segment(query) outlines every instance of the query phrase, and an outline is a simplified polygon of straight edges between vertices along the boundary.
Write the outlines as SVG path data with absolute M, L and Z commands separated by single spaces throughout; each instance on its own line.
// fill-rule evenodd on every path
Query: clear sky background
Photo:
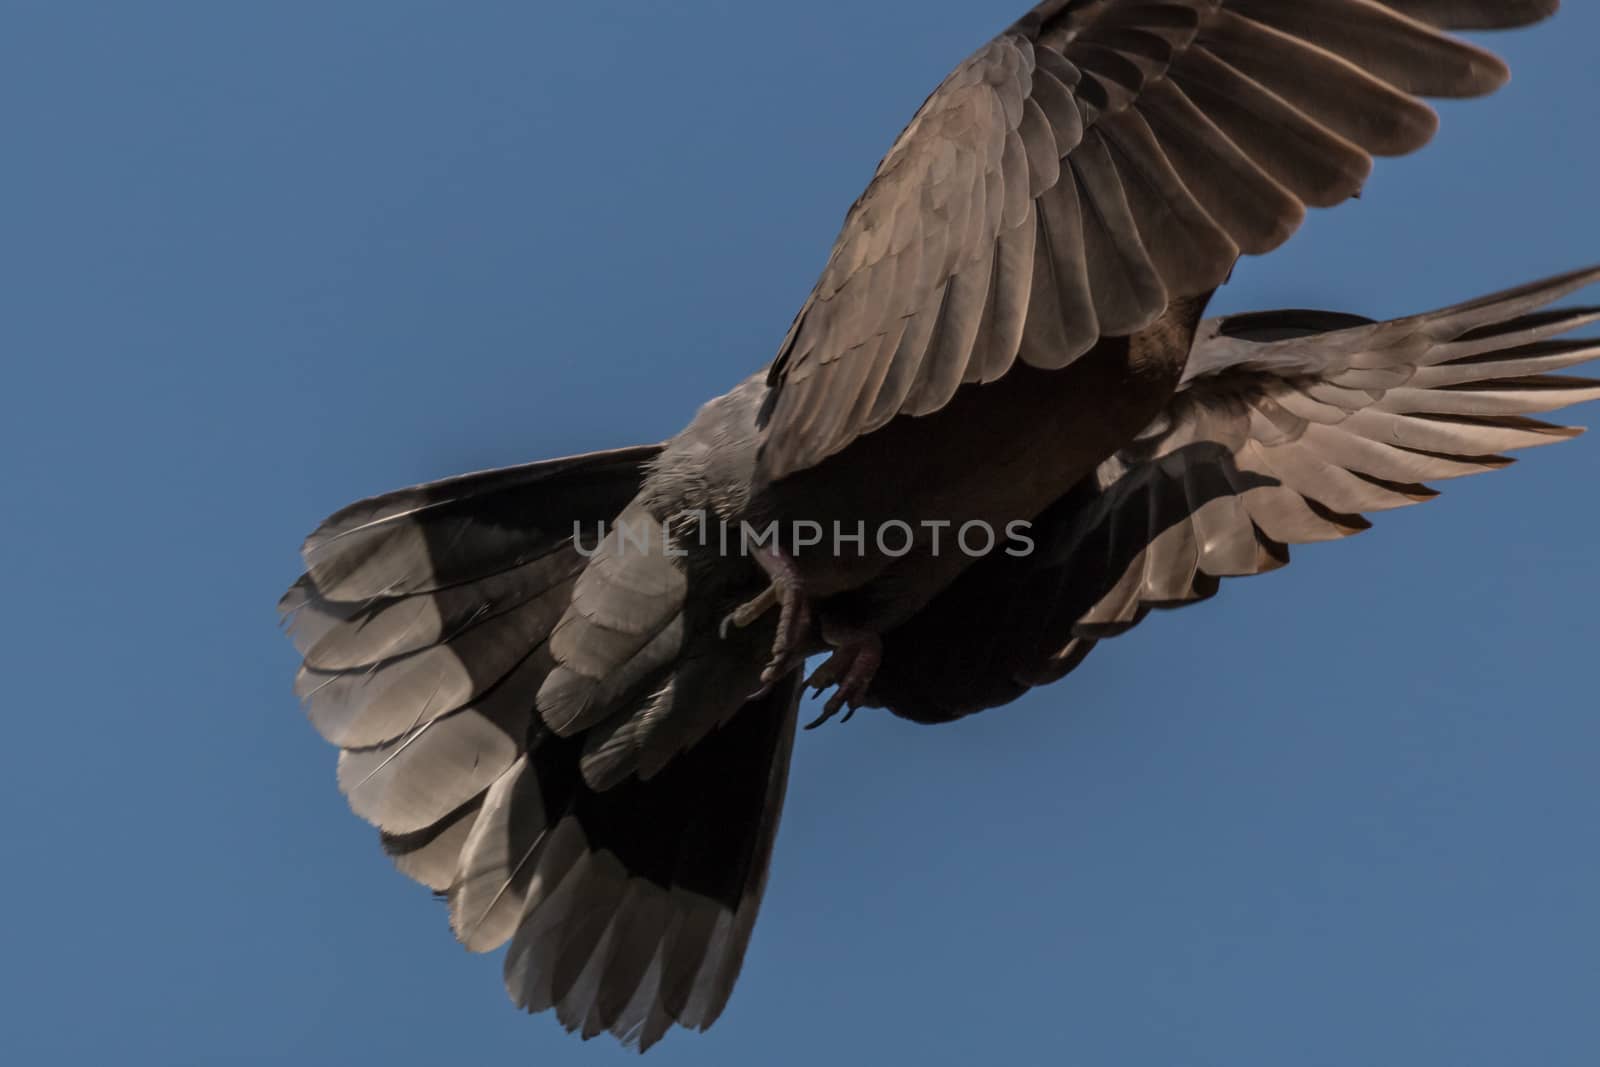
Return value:
M 470 957 L 452 942 L 442 906 L 396 873 L 335 790 L 333 761 L 289 693 L 295 659 L 272 610 L 306 530 L 349 499 L 455 472 L 661 438 L 770 356 L 819 270 L 845 210 L 910 112 L 957 60 L 1020 13 L 1025 0 L 438 2 L 4 2 L 0 4 L 0 325 L 5 669 L 0 1053 L 9 1063 L 622 1063 L 609 1039 L 585 1045 L 506 1003 L 496 959 Z M 954 727 L 923 728 L 873 713 L 801 738 L 763 916 L 727 1016 L 707 1036 L 673 1034 L 651 1062 L 678 1064 L 1467 1065 L 1600 1064 L 1600 803 L 1599 438 L 1534 453 L 1513 471 L 1453 484 L 1439 502 L 1382 518 L 1368 536 L 1297 552 L 1296 565 L 1106 644 L 1067 682 Z M 1316 217 L 1282 253 L 1243 263 L 1217 307 L 1318 306 L 1385 316 L 1421 310 L 1599 260 L 1600 12 L 1578 2 L 1554 24 L 1494 40 L 1516 75 L 1498 98 L 1445 107 L 1442 136 L 1421 156 L 1380 165 L 1364 199 Z

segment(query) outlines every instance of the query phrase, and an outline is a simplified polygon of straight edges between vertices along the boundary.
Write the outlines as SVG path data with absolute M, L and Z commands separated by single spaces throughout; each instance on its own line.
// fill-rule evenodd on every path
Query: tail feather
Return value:
M 422 724 L 390 742 L 368 748 L 346 749 L 338 757 L 338 783 L 355 813 L 393 834 L 413 833 L 427 828 L 486 790 L 518 759 L 533 723 L 533 711 L 528 695 L 530 683 L 544 667 L 535 654 L 476 705 Z
M 297 644 L 308 668 L 330 672 L 345 671 L 377 665 L 458 637 L 475 626 L 505 614 L 549 593 L 575 578 L 582 560 L 564 546 L 537 560 L 467 584 L 448 587 L 432 593 L 386 599 L 354 611 L 352 605 L 313 598 L 297 614 Z
M 797 676 L 754 698 L 766 634 L 741 632 L 725 643 L 692 607 L 680 561 L 662 551 L 584 553 L 572 534 L 632 516 L 639 531 L 653 528 L 633 502 L 656 447 L 622 450 L 467 476 L 363 501 L 332 516 L 305 543 L 307 571 L 279 603 L 304 662 L 295 685 L 318 732 L 341 748 L 337 778 L 354 811 L 381 829 L 383 847 L 403 873 L 448 898 L 454 932 L 474 952 L 508 945 L 507 992 L 530 1012 L 553 1008 L 563 1025 L 588 1037 L 604 1031 L 648 1048 L 673 1025 L 704 1029 L 721 1013 L 738 972 L 762 893 L 786 778 L 799 692 Z
M 402 873 L 420 884 L 441 894 L 447 891 L 454 882 L 461 854 L 481 810 L 484 796 L 480 793 L 451 813 L 422 830 L 406 834 L 383 832 L 380 836 L 382 847 Z
M 569 582 L 511 612 L 486 620 L 449 639 L 422 650 L 366 667 L 329 672 L 302 666 L 296 680 L 296 692 L 306 704 L 311 721 L 326 739 L 347 749 L 385 744 L 440 718 L 467 709 L 485 698 L 541 645 L 564 608 Z
M 326 600 L 350 602 L 426 593 L 491 575 L 540 557 L 570 540 L 576 522 L 608 521 L 623 509 L 637 490 L 641 468 L 658 454 L 661 446 L 640 446 L 460 476 L 361 501 L 336 512 L 306 540 L 303 550 L 312 586 Z

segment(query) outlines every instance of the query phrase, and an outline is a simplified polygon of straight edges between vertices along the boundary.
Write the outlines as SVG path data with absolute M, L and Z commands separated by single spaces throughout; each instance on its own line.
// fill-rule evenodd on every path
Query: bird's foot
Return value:
M 825 626 L 823 634 L 835 651 L 807 680 L 805 685 L 819 693 L 831 686 L 838 687 L 826 703 L 821 715 L 805 728 L 815 729 L 845 710 L 844 722 L 848 722 L 855 712 L 866 700 L 870 686 L 882 661 L 882 642 L 877 634 L 864 631 L 836 632 Z
M 779 609 L 779 618 L 769 661 L 762 673 L 761 680 L 766 687 L 771 685 L 803 661 L 806 638 L 811 628 L 811 609 L 793 560 L 777 549 L 756 548 L 752 554 L 768 577 L 770 584 L 760 595 L 738 606 L 722 620 L 719 632 L 722 638 L 727 639 L 730 629 L 747 627 L 763 616 L 775 606 Z

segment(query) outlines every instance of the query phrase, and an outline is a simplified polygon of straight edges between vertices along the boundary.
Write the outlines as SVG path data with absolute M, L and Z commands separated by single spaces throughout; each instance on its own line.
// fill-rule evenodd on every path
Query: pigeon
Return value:
M 722 1014 L 738 976 L 763 894 L 805 689 L 831 690 L 820 719 L 871 707 L 920 723 L 949 723 L 1057 681 L 1151 612 L 1207 600 L 1226 579 L 1284 567 L 1292 546 L 1343 538 L 1367 529 L 1366 515 L 1431 499 L 1430 482 L 1506 467 L 1505 453 L 1578 435 L 1534 416 L 1600 397 L 1600 383 L 1554 373 L 1600 356 L 1600 342 L 1571 336 L 1600 310 L 1558 304 L 1600 278 L 1596 267 L 1394 322 L 1310 309 L 1204 318 L 1208 301 L 1241 257 L 1277 249 L 1313 207 L 1333 207 L 1359 194 L 1375 159 L 1419 150 L 1437 128 L 1426 98 L 1477 98 L 1509 77 L 1499 59 L 1448 32 L 1524 27 L 1556 12 L 1552 0 L 1045 0 L 959 65 L 920 107 L 849 212 L 823 272 L 769 365 L 704 408 L 670 441 L 471 474 L 363 500 L 330 516 L 304 543 L 305 572 L 279 604 L 303 663 L 294 685 L 317 732 L 339 749 L 338 785 L 402 873 L 446 899 L 454 934 L 474 953 L 504 948 L 504 982 L 514 1002 L 588 1038 L 607 1032 L 645 1051 L 675 1026 L 704 1031 Z

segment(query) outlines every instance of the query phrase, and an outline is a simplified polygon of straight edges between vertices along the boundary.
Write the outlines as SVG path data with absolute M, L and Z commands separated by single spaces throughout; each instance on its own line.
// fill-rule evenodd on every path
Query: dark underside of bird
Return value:
M 1266 254 L 1291 236 L 1309 207 L 1333 207 L 1360 192 L 1374 160 L 1422 148 L 1437 124 L 1423 97 L 1480 97 L 1506 81 L 1501 62 L 1447 32 L 1525 26 L 1555 13 L 1554 0 L 1047 0 L 961 64 L 916 113 L 849 214 L 824 271 L 770 365 L 703 410 L 671 441 L 473 474 L 361 501 L 331 516 L 304 543 L 305 573 L 280 604 L 304 662 L 295 685 L 317 730 L 340 750 L 338 784 L 403 873 L 447 898 L 454 932 L 472 951 L 506 948 L 505 981 L 512 1000 L 588 1037 L 605 1032 L 646 1049 L 673 1027 L 709 1028 L 729 1001 L 757 915 L 779 820 L 809 655 L 829 654 L 809 682 L 830 693 L 822 717 L 871 706 L 920 723 L 951 722 L 1063 678 L 1100 642 L 1132 629 L 1151 611 L 1208 599 L 1223 580 L 1282 568 L 1292 547 L 1367 530 L 1366 515 L 1431 499 L 1430 483 L 1507 466 L 1505 453 L 1575 437 L 1538 415 L 1600 397 L 1600 383 L 1557 373 L 1600 356 L 1600 341 L 1574 336 L 1600 314 L 1566 299 L 1600 279 L 1595 268 L 1392 322 L 1316 310 L 1204 318 L 1206 303 L 1242 254 Z

